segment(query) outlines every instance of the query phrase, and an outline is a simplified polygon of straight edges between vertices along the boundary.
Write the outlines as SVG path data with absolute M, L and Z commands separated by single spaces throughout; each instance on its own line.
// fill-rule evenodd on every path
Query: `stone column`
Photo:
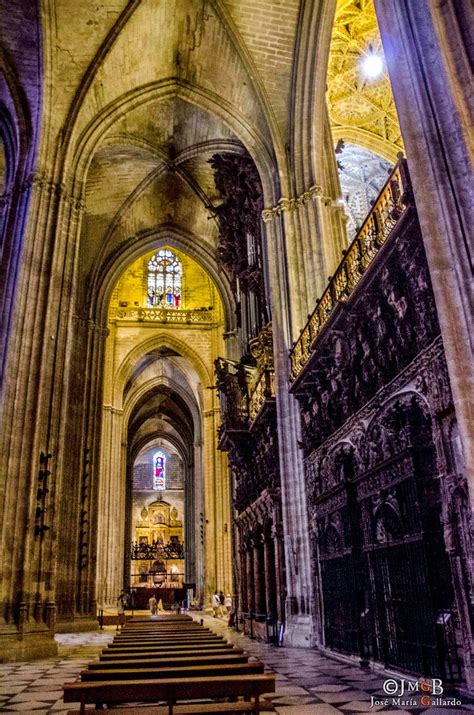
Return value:
M 123 586 L 123 569 L 124 535 L 122 527 L 125 504 L 125 487 L 126 443 L 122 443 L 122 410 L 106 405 L 103 411 L 103 423 L 101 453 L 101 464 L 98 501 L 97 559 L 97 578 L 98 600 L 104 606 L 115 607 L 117 598 Z
M 240 578 L 239 607 L 242 612 L 248 612 L 248 607 L 247 580 L 246 557 L 246 551 L 241 544 L 239 552 L 240 566 Z
M 295 271 L 293 281 L 289 283 L 288 267 L 292 246 L 288 245 L 280 213 L 264 213 L 265 229 L 272 300 L 274 364 L 278 427 L 280 470 L 285 477 L 281 482 L 282 519 L 284 534 L 284 546 L 286 569 L 291 576 L 287 583 L 287 593 L 286 642 L 292 645 L 309 646 L 312 624 L 312 584 L 309 554 L 308 525 L 303 461 L 298 442 L 301 438 L 300 418 L 298 405 L 289 391 L 289 351 L 297 329 L 304 322 L 302 314 L 289 309 L 294 297 L 299 294 L 302 271 L 297 280 Z
M 249 543 L 246 548 L 245 557 L 246 564 L 245 565 L 247 596 L 247 604 L 248 612 L 255 612 L 255 601 L 254 578 L 254 572 L 253 551 L 252 547 Z
M 272 539 L 267 537 L 264 542 L 264 568 L 265 582 L 266 612 L 268 616 L 276 617 L 276 598 L 277 594 L 275 574 L 274 544 Z
M 470 397 L 474 390 L 474 362 L 472 358 L 472 323 L 473 305 L 471 251 L 474 220 L 472 152 L 472 129 L 469 106 L 472 102 L 472 85 L 469 58 L 472 49 L 467 36 L 474 23 L 472 4 L 465 0 L 454 3 L 443 0 L 399 0 L 375 0 L 375 7 L 402 133 L 407 153 L 407 159 L 429 267 L 448 367 L 455 408 L 470 487 L 470 504 L 474 507 L 474 445 Z
M 96 613 L 96 570 L 97 548 L 96 539 L 99 467 L 98 457 L 101 421 L 99 413 L 101 384 L 100 375 L 105 342 L 108 331 L 87 318 L 74 313 L 72 321 L 70 358 L 68 368 L 67 415 L 69 420 L 63 420 L 64 429 L 61 435 L 61 470 L 67 477 L 68 481 L 61 491 L 60 518 L 62 529 L 55 560 L 58 565 L 57 582 L 58 612 L 57 631 L 90 630 L 97 626 Z
M 254 584 L 255 595 L 254 608 L 256 613 L 263 613 L 265 609 L 265 578 L 263 558 L 263 545 L 260 537 L 258 535 L 253 542 L 253 552 L 252 556 L 253 560 Z
M 3 580 L 0 598 L 3 605 L 3 623 L 0 627 L 0 641 L 11 659 L 55 654 L 57 648 L 53 638 L 56 618 L 57 552 L 65 527 L 61 506 L 65 482 L 71 475 L 65 475 L 63 446 L 64 412 L 68 394 L 68 371 L 70 367 L 74 271 L 82 201 L 41 173 L 31 175 L 22 187 L 16 203 L 18 242 L 21 247 L 21 264 L 15 268 L 16 283 L 10 282 L 6 304 L 11 310 L 5 365 L 5 390 L 2 411 L 3 463 L 1 469 L 5 479 L 3 528 L 2 532 Z M 71 501 L 77 505 L 78 493 L 70 493 Z M 75 579 L 70 593 L 76 596 Z
M 272 529 L 272 536 L 274 545 L 275 563 L 276 600 L 276 605 L 278 621 L 281 623 L 285 621 L 285 605 L 287 588 L 286 590 L 286 578 L 283 543 L 282 542 L 282 532 L 281 525 L 274 525 Z

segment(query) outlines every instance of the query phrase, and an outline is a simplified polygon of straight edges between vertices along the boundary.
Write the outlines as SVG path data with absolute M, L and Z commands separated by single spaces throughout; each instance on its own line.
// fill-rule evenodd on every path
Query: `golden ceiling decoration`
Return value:
M 372 0 L 339 0 L 337 8 L 329 55 L 327 96 L 329 112 L 334 138 L 360 145 L 382 156 L 393 163 L 399 151 L 404 149 L 389 79 L 385 66 L 382 75 L 376 79 L 369 79 L 364 76 L 361 65 L 368 54 L 375 53 L 383 58 L 383 52 L 374 8 Z

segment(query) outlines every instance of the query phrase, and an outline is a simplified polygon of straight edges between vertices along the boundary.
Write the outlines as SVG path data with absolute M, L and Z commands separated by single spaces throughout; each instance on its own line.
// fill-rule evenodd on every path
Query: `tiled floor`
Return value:
M 273 697 L 277 713 L 285 715 L 372 715 L 377 712 L 396 715 L 407 713 L 427 713 L 431 715 L 474 713 L 474 700 L 463 697 L 461 706 L 421 707 L 419 702 L 420 696 L 409 697 L 416 702 L 405 708 L 390 704 L 371 706 L 371 697 L 385 697 L 382 690 L 383 674 L 363 671 L 356 667 L 324 656 L 313 650 L 298 648 L 278 648 L 252 640 L 227 628 L 225 621 L 204 616 L 205 623 L 248 651 L 251 655 L 265 662 L 268 672 L 276 672 L 276 693 Z M 56 713 L 72 708 L 62 702 L 62 684 L 76 680 L 80 672 L 102 649 L 113 637 L 116 628 L 107 627 L 102 631 L 86 633 L 58 635 L 59 657 L 26 663 L 0 664 L 0 711 L 42 714 Z

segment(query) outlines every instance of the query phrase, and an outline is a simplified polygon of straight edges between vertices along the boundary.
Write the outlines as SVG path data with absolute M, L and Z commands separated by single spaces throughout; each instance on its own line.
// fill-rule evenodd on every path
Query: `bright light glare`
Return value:
M 365 58 L 362 63 L 362 69 L 366 77 L 370 79 L 375 79 L 381 75 L 383 71 L 383 61 L 381 57 L 375 54 L 368 54 Z

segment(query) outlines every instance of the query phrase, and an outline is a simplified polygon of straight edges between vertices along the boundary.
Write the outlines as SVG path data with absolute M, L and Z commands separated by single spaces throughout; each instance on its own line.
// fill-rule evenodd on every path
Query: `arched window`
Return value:
M 182 277 L 182 266 L 177 256 L 167 249 L 162 249 L 153 255 L 148 264 L 148 279 L 147 283 L 148 303 L 149 307 L 157 307 L 178 309 L 181 305 Z
M 166 468 L 166 455 L 161 451 L 157 451 L 153 456 L 153 490 L 162 490 L 166 489 L 166 476 L 165 472 Z

